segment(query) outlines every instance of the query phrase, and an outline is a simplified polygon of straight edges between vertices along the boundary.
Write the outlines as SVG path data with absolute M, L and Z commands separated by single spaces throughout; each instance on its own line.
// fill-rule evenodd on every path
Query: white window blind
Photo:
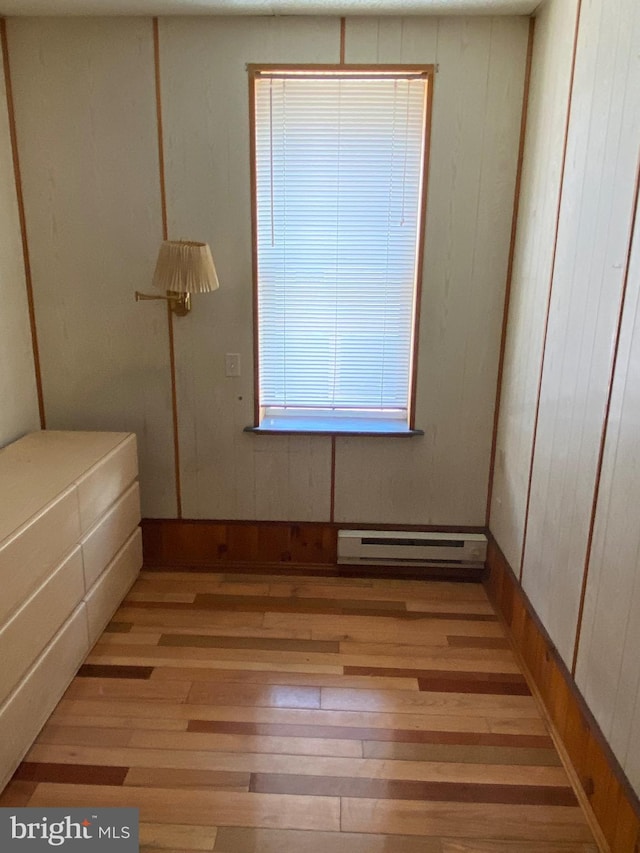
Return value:
M 266 415 L 297 414 L 408 417 L 414 329 L 417 256 L 419 240 L 427 81 L 421 74 L 387 74 L 285 73 L 259 74 L 255 81 L 255 137 L 259 370 L 260 404 Z

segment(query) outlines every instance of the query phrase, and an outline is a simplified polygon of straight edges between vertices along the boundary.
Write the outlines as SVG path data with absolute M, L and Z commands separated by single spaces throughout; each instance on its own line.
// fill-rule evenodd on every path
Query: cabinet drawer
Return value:
M 94 644 L 131 587 L 137 576 L 142 564 L 142 535 L 138 527 L 103 573 L 86 598 L 90 645 Z
M 83 534 L 88 531 L 123 493 L 137 477 L 137 461 L 136 440 L 134 435 L 130 435 L 77 481 L 81 530 Z
M 54 572 L 51 576 L 22 606 L 0 632 L 0 702 L 4 700 L 41 653 L 80 601 L 84 592 L 81 551 L 78 546 Z
M 101 574 L 136 528 L 140 521 L 140 506 L 139 487 L 136 481 L 86 536 L 82 541 L 82 548 L 85 583 L 85 588 L 88 592 Z
M 9 616 L 31 595 L 77 543 L 80 535 L 79 515 L 75 490 L 70 488 L 10 537 L 0 544 L 0 577 L 2 581 L 2 594 L 0 598 L 0 625 L 4 624 Z
M 32 742 L 52 712 L 88 652 L 88 641 L 85 603 L 79 605 L 40 657 L 34 664 L 18 688 L 0 708 L 0 791 L 4 787 Z

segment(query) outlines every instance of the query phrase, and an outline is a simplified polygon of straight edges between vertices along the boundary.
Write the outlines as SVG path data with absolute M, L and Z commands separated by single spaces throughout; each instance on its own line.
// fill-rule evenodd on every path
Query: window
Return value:
M 424 170 L 431 74 L 429 69 L 357 69 L 341 68 L 251 69 L 253 171 L 258 383 L 256 420 L 260 430 L 397 433 L 412 434 L 411 407 L 422 222 Z

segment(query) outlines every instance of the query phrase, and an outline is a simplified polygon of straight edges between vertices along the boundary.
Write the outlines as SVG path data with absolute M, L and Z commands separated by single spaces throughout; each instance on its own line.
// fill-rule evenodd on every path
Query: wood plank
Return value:
M 193 668 L 186 665 L 182 667 L 154 667 L 151 680 L 222 682 L 241 682 L 245 684 L 272 684 L 321 687 L 326 686 L 360 687 L 384 689 L 395 689 L 418 690 L 418 678 L 396 678 L 381 676 L 355 675 L 351 677 L 340 674 L 277 671 L 231 670 L 204 668 Z
M 135 590 L 128 593 L 124 600 L 124 604 L 148 601 L 154 602 L 179 603 L 185 603 L 192 604 L 197 593 L 165 592 L 157 592 L 139 591 L 136 586 Z
M 141 853 L 166 853 L 167 848 L 152 846 L 148 845 L 144 845 L 139 848 Z M 171 848 L 172 853 L 198 853 L 198 850 L 193 848 L 179 847 L 175 847 L 175 846 Z
M 513 853 L 514 846 L 512 841 L 475 839 L 471 841 L 463 839 L 442 839 L 442 853 Z M 530 842 L 518 840 L 518 853 L 599 853 L 597 845 L 585 842 L 550 842 L 538 841 Z
M 129 807 L 140 808 L 140 822 L 188 824 L 202 826 L 247 826 L 314 830 L 315 829 L 338 831 L 340 818 L 339 799 L 332 797 L 307 797 L 294 795 L 287 797 L 285 809 L 277 795 L 228 792 L 224 791 L 208 792 L 197 790 L 173 790 L 168 794 L 166 789 L 156 790 L 132 786 L 84 788 L 78 785 L 41 783 L 36 789 L 29 804 L 34 807 L 67 807 L 70 801 L 78 807 Z
M 160 636 L 159 646 L 182 646 L 192 648 L 260 649 L 274 651 L 296 651 L 324 653 L 339 653 L 341 644 L 335 641 L 301 640 L 282 637 L 276 638 L 230 637 L 201 634 L 182 634 L 168 633 Z
M 472 694 L 515 695 L 530 696 L 532 692 L 524 679 L 520 681 L 492 680 L 483 681 L 478 678 L 473 678 L 466 681 L 459 679 L 451 679 L 446 676 L 439 677 L 423 678 L 418 679 L 419 690 L 427 692 L 450 692 Z
M 268 736 L 342 739 L 410 744 L 466 745 L 489 747 L 505 747 L 527 748 L 529 756 L 534 755 L 533 750 L 542 749 L 547 753 L 555 754 L 551 739 L 534 735 L 514 736 L 478 733 L 431 731 L 423 729 L 411 729 L 367 728 L 355 725 L 350 726 L 289 724 L 242 722 L 235 720 L 226 720 L 218 721 L 193 719 L 188 721 L 187 730 L 191 732 L 238 733 Z M 442 749 L 443 754 L 453 754 L 453 750 L 449 753 L 446 749 Z
M 202 826 L 188 826 L 176 824 L 141 822 L 139 826 L 139 840 L 141 845 L 148 847 L 153 846 L 157 849 L 170 850 L 180 847 L 191 850 L 204 851 L 213 851 L 218 830 L 214 827 Z
M 425 670 L 406 668 L 388 668 L 372 666 L 366 667 L 344 666 L 345 675 L 396 676 L 428 680 L 433 679 L 445 679 L 451 681 L 459 681 L 465 683 L 474 681 L 521 684 L 527 680 L 519 673 L 513 673 L 474 671 L 463 671 L 459 670 L 443 672 L 442 670 Z M 398 681 L 396 688 L 401 689 Z
M 408 581 L 395 582 L 377 579 L 364 579 L 358 584 L 352 578 L 337 578 L 333 579 L 308 577 L 297 577 L 288 581 L 270 582 L 270 594 L 283 596 L 321 598 L 342 598 L 368 600 L 406 601 L 432 601 L 469 602 L 486 602 L 486 593 L 482 585 L 477 583 L 465 584 L 463 589 L 460 584 L 448 582 Z
M 422 837 L 378 835 L 374 834 L 336 832 L 254 829 L 227 827 L 220 827 L 214 850 L 223 853 L 282 853 L 292 851 L 304 851 L 304 853 L 443 853 L 439 839 Z
M 539 715 L 535 702 L 531 696 L 508 696 L 474 695 L 438 693 L 416 693 L 412 691 L 372 691 L 361 689 L 321 688 L 321 708 L 329 710 L 376 711 L 401 713 L 419 710 L 423 713 L 443 713 L 484 716 L 507 715 L 512 718 L 527 717 L 538 719 Z
M 204 788 L 208 790 L 249 791 L 250 773 L 188 769 L 142 768 L 134 767 L 129 769 L 122 784 L 138 787 L 161 788 L 173 789 L 180 788 Z
M 132 729 L 143 730 L 147 729 L 163 731 L 186 731 L 188 720 L 159 718 L 152 716 L 145 717 L 139 716 L 104 716 L 72 714 L 59 706 L 49 719 L 50 724 L 56 726 L 66 726 L 79 728 L 84 727 L 93 727 L 101 729 L 112 728 L 131 730 Z M 151 705 L 148 712 L 151 716 L 154 709 Z M 109 709 L 102 708 L 103 712 Z
M 190 686 L 190 690 L 186 698 L 186 703 L 198 705 L 202 704 L 229 705 L 247 705 L 262 707 L 320 709 L 320 688 L 305 686 L 272 684 L 268 685 L 219 682 L 220 683 L 197 682 Z
M 452 761 L 458 763 L 538 766 L 560 766 L 561 762 L 555 750 L 550 748 L 542 749 L 523 746 L 467 745 L 449 744 L 445 746 L 437 744 L 427 744 L 387 743 L 376 741 L 367 741 L 363 743 L 364 758 L 390 759 L 395 760 Z
M 130 746 L 135 747 L 218 752 L 239 752 L 245 750 L 251 752 L 277 753 L 350 757 L 358 758 L 362 756 L 362 749 L 360 742 L 352 740 L 304 738 L 300 737 L 286 738 L 271 736 L 187 732 L 175 733 L 137 731 L 131 733 Z
M 36 740 L 36 743 L 45 744 L 52 744 L 61 743 L 66 744 L 123 747 L 129 744 L 132 734 L 132 729 L 101 728 L 88 726 L 73 727 L 69 726 L 58 726 L 52 723 L 46 726 L 41 732 Z
M 397 713 L 274 708 L 268 707 L 199 705 L 163 703 L 161 713 L 163 718 L 186 720 L 191 719 L 286 723 L 312 725 L 325 725 L 366 726 L 396 729 L 399 721 Z M 526 720 L 528 731 L 512 731 L 515 727 L 512 722 L 503 718 L 491 722 L 487 718 L 460 715 L 451 716 L 419 713 L 403 713 L 401 720 L 404 728 L 424 729 L 428 731 L 443 732 L 467 733 L 475 738 L 480 733 L 488 733 L 495 728 L 495 735 L 519 741 L 524 735 L 528 738 L 534 735 L 536 744 L 552 746 L 552 742 L 541 720 Z M 120 701 L 116 699 L 105 704 L 97 700 L 62 700 L 61 709 L 67 712 L 90 716 L 106 712 L 115 716 L 129 717 L 137 712 L 145 718 L 152 717 L 157 708 L 152 702 L 134 702 Z
M 173 667 L 177 664 L 188 664 L 190 668 L 196 668 L 209 669 L 212 664 L 218 669 L 224 669 L 237 670 L 239 665 L 245 670 L 250 672 L 273 671 L 275 665 L 281 672 L 300 673 L 316 673 L 339 674 L 344 670 L 340 664 L 312 664 L 305 662 L 292 662 L 268 659 L 260 661 L 248 659 L 243 655 L 233 654 L 229 659 L 213 657 L 208 654 L 202 659 L 180 653 L 171 657 L 144 657 L 140 651 L 136 657 L 122 655 L 122 649 L 116 650 L 120 653 L 112 656 L 108 649 L 99 650 L 96 646 L 94 658 L 91 653 L 87 659 L 90 662 L 97 662 L 110 665 L 128 665 L 133 658 L 140 664 L 168 667 Z M 148 654 L 145 648 L 144 655 Z
M 132 679 L 108 679 L 89 677 L 74 680 L 65 693 L 64 699 L 86 699 L 97 698 L 130 700 L 135 699 L 151 701 L 158 703 L 184 701 L 189 694 L 190 684 L 182 682 L 155 682 Z
M 306 795 L 399 800 L 416 800 L 432 802 L 496 803 L 511 804 L 566 806 L 577 806 L 577 799 L 571 787 L 520 785 L 494 785 L 485 783 L 455 782 L 420 782 L 404 780 L 377 780 L 348 777 L 319 777 L 293 774 L 255 773 L 251 775 L 250 790 L 257 793 L 300 794 Z
M 211 666 L 212 662 L 219 667 L 222 661 L 244 661 L 252 668 L 266 668 L 257 664 L 269 663 L 272 670 L 275 661 L 285 664 L 303 664 L 309 667 L 331 666 L 336 673 L 341 666 L 376 666 L 395 668 L 471 670 L 475 668 L 480 671 L 518 673 L 518 666 L 511 651 L 445 648 L 429 650 L 425 649 L 421 657 L 407 658 L 382 654 L 358 655 L 294 652 L 270 652 L 258 649 L 197 649 L 161 647 L 145 647 L 137 652 L 125 645 L 105 647 L 95 647 L 87 662 L 131 665 L 131 656 L 136 654 L 136 664 L 141 665 L 173 665 L 177 662 L 188 661 L 191 666 Z
M 495 650 L 507 653 L 496 656 L 497 660 L 511 659 L 511 648 L 508 642 L 501 637 L 481 638 L 469 638 L 469 643 L 450 643 L 447 633 L 423 636 L 419 645 L 415 645 L 416 638 L 412 639 L 412 644 L 387 642 L 381 643 L 376 640 L 372 643 L 372 638 L 364 642 L 356 642 L 349 640 L 340 641 L 340 652 L 345 655 L 375 655 L 380 654 L 411 658 L 421 657 L 432 646 L 444 646 L 449 647 L 442 652 L 446 658 L 452 660 L 456 658 L 456 653 L 459 649 L 459 657 L 469 650 L 480 649 L 487 650 L 487 660 L 494 659 Z
M 26 807 L 37 786 L 37 782 L 30 782 L 12 779 L 0 794 L 0 808 L 19 808 Z
M 122 785 L 128 773 L 128 767 L 124 767 L 80 764 L 32 762 L 22 762 L 13 779 L 32 782 L 54 782 L 59 784 L 66 783 L 82 785 Z
M 300 628 L 285 630 L 243 625 L 244 626 L 227 626 L 223 625 L 213 626 L 206 623 L 196 626 L 189 624 L 164 626 L 150 625 L 139 622 L 131 627 L 131 634 L 142 636 L 148 634 L 158 638 L 163 634 L 202 635 L 215 635 L 228 637 L 264 638 L 268 639 L 279 638 L 311 640 L 311 632 L 309 628 L 305 629 Z M 114 637 L 108 638 L 114 642 L 120 641 L 125 643 L 130 641 L 130 636 L 118 638 Z
M 158 644 L 161 636 L 160 632 L 156 629 L 141 632 L 133 629 L 125 634 L 111 633 L 102 635 L 95 644 L 93 648 L 104 648 L 113 645 L 124 645 L 128 646 L 137 645 L 142 645 L 153 646 Z
M 471 761 L 464 761 L 464 754 L 460 752 L 458 761 L 448 760 L 452 757 L 443 751 L 444 760 L 425 761 L 419 754 L 408 760 L 397 760 L 308 755 L 235 752 L 215 752 L 146 747 L 121 749 L 100 747 L 37 746 L 33 750 L 30 759 L 61 764 L 67 763 L 108 764 L 129 763 L 131 769 L 170 772 L 183 770 L 234 773 L 272 773 L 351 777 L 367 779 L 396 779 L 438 782 L 464 782 L 502 784 L 532 784 L 566 786 L 568 777 L 560 766 L 523 763 L 519 765 L 506 761 L 502 765 L 488 749 L 484 763 L 481 755 L 473 756 Z
M 476 804 L 458 803 L 434 803 L 414 801 L 375 800 L 342 798 L 341 830 L 350 832 L 379 831 L 392 834 L 437 835 L 487 839 L 498 838 L 513 840 L 591 842 L 591 834 L 581 810 L 577 807 Z
M 447 641 L 450 646 L 470 648 L 511 648 L 510 642 L 506 638 L 498 637 L 487 637 L 467 636 L 447 635 Z
M 149 679 L 153 671 L 153 667 L 127 666 L 104 666 L 93 664 L 84 664 L 79 670 L 76 677 L 113 678 L 120 678 Z
M 429 612 L 414 614 L 389 614 L 373 616 L 364 612 L 358 615 L 348 616 L 337 614 L 313 614 L 266 612 L 264 618 L 264 627 L 279 629 L 311 628 L 314 635 L 326 633 L 339 638 L 352 638 L 365 642 L 371 639 L 371 630 L 381 631 L 381 643 L 389 637 L 393 642 L 396 637 L 409 639 L 420 636 L 421 632 L 430 633 L 453 628 L 460 630 L 463 623 L 467 624 L 471 632 L 475 631 L 490 630 L 497 636 L 503 636 L 503 629 L 496 619 L 494 611 L 487 605 L 477 608 L 472 608 L 465 604 L 457 604 L 458 610 L 453 602 L 441 604 L 433 602 Z
M 251 627 L 261 628 L 263 624 L 263 614 L 255 612 L 222 611 L 218 612 L 187 610 L 176 610 L 170 607 L 145 610 L 141 608 L 137 608 L 122 606 L 116 614 L 119 623 L 131 623 L 151 625 L 159 625 L 165 627 L 177 625 L 212 627 L 212 626 Z

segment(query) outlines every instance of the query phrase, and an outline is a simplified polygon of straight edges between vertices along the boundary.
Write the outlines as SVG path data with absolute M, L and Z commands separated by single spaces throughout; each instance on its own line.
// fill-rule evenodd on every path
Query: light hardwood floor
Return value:
M 0 799 L 0 805 L 61 806 L 132 806 L 140 809 L 142 851 L 252 853 L 596 853 L 597 848 L 539 710 L 481 585 L 474 584 L 144 570 Z

